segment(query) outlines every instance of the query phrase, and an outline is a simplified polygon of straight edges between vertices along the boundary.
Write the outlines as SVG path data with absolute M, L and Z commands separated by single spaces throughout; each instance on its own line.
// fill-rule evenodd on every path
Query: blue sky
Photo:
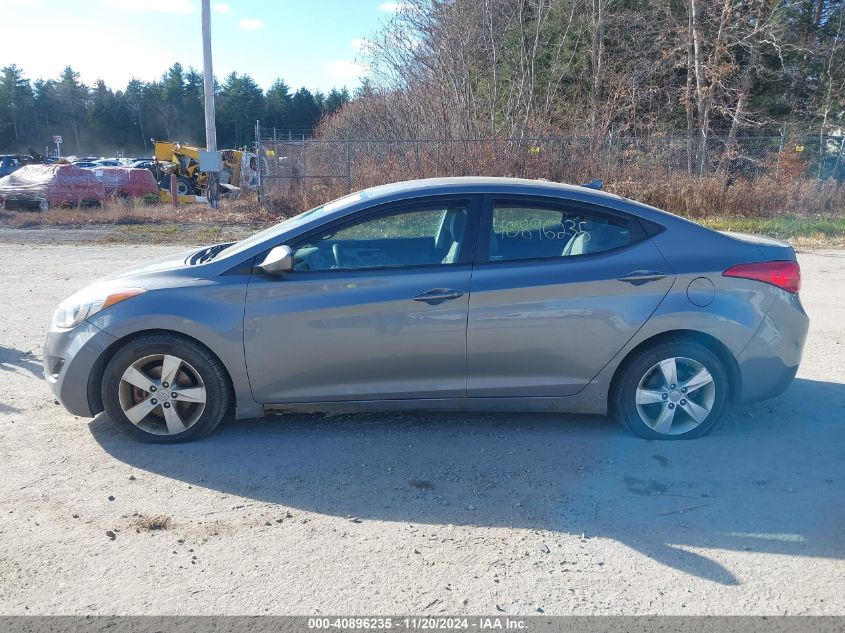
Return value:
M 121 90 L 132 76 L 147 81 L 157 79 L 174 61 L 201 69 L 200 0 L 2 0 L 2 22 L 0 26 L 0 67 L 14 63 L 21 67 L 29 79 L 56 77 L 67 64 L 80 72 L 82 80 L 89 84 L 102 77 L 110 87 Z M 249 74 L 266 90 L 276 78 L 283 78 L 291 87 L 327 91 L 333 86 L 355 88 L 366 69 L 361 62 L 360 46 L 401 3 L 378 0 L 211 0 L 214 71 L 219 80 L 232 71 Z

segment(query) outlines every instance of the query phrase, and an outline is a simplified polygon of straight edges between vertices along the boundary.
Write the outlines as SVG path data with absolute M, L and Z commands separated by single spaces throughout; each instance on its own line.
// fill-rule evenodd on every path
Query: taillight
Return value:
M 769 261 L 764 262 L 741 264 L 733 266 L 723 272 L 723 276 L 749 279 L 771 284 L 792 293 L 797 293 L 800 289 L 800 268 L 798 263 L 793 261 Z

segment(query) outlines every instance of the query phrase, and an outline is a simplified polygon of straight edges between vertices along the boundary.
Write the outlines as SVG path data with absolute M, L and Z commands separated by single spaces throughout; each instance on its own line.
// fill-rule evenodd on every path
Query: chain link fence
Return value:
M 696 179 L 719 176 L 727 183 L 754 180 L 762 176 L 777 180 L 784 178 L 808 180 L 845 180 L 845 136 L 810 134 L 796 136 L 710 137 L 704 142 L 699 137 L 663 136 L 639 137 L 569 137 L 514 139 L 381 140 L 289 138 L 275 130 L 256 127 L 256 144 L 265 164 L 260 193 L 265 200 L 295 200 L 291 206 L 306 208 L 352 191 L 393 181 L 432 177 L 477 175 L 518 177 L 575 183 L 601 179 L 609 183 L 632 182 L 683 177 Z

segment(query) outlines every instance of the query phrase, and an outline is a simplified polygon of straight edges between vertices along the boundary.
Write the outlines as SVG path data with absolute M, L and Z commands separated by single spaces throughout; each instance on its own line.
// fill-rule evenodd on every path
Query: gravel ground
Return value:
M 71 416 L 55 403 L 42 377 L 40 354 L 43 332 L 55 304 L 78 287 L 110 271 L 181 247 L 1 243 L 0 318 L 0 614 L 403 614 L 408 613 L 553 614 L 845 614 L 845 434 L 845 334 L 840 303 L 845 290 L 845 251 L 817 251 L 799 255 L 805 278 L 803 299 L 812 321 L 804 362 L 789 392 L 769 402 L 738 408 L 710 435 L 698 441 L 666 443 L 637 440 L 604 418 L 529 414 L 394 414 L 342 416 L 288 415 L 224 424 L 206 441 L 172 447 L 135 444 L 118 433 L 102 415 L 92 421 Z

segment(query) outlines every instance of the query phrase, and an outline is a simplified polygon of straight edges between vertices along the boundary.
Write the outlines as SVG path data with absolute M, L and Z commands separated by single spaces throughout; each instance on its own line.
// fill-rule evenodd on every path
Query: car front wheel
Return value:
M 120 430 L 137 440 L 152 443 L 173 443 L 197 439 L 210 433 L 222 420 L 230 409 L 231 393 L 227 376 L 221 364 L 213 354 L 204 347 L 189 339 L 171 335 L 147 335 L 131 341 L 117 352 L 105 369 L 102 390 L 103 403 L 106 413 Z
M 715 426 L 727 405 L 730 387 L 727 373 L 718 356 L 705 346 L 691 341 L 675 341 L 664 343 L 645 349 L 624 366 L 615 384 L 611 399 L 611 412 L 621 423 L 638 436 L 649 439 L 689 439 L 702 436 Z

